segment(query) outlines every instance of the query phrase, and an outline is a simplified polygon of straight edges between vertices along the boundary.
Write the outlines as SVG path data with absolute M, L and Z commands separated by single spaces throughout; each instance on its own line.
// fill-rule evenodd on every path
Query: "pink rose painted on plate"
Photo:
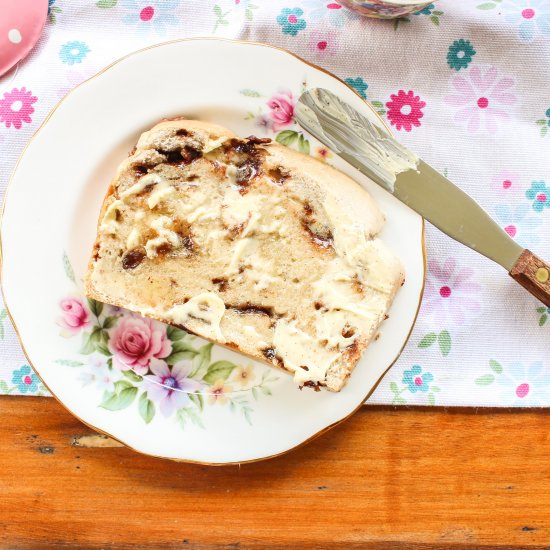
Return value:
M 511 107 L 517 102 L 517 97 L 512 91 L 515 86 L 515 79 L 502 75 L 496 67 L 474 65 L 466 73 L 454 76 L 450 82 L 451 93 L 444 98 L 445 103 L 454 109 L 454 120 L 459 124 L 465 125 L 468 132 L 475 134 L 486 132 L 490 134 L 495 134 L 501 125 L 511 121 Z
M 277 132 L 283 128 L 293 124 L 294 120 L 294 114 L 295 100 L 292 93 L 288 90 L 280 92 L 272 97 L 267 103 L 270 110 L 269 114 L 272 124 L 273 131 Z
M 61 335 L 69 337 L 82 330 L 90 326 L 91 323 L 89 311 L 80 298 L 74 298 L 70 297 L 61 300 L 60 307 L 63 313 L 61 317 L 57 319 L 57 324 L 63 328 Z
M 462 325 L 467 321 L 478 315 L 481 311 L 482 306 L 481 297 L 481 286 L 473 280 L 474 271 L 469 268 L 458 267 L 455 258 L 447 258 L 443 263 L 433 259 L 428 262 L 428 266 L 422 310 L 425 320 L 430 320 L 439 327 L 448 328 L 453 325 Z
M 145 374 L 152 359 L 161 359 L 167 357 L 172 351 L 171 341 L 167 338 L 165 328 L 161 325 L 150 319 L 135 317 L 122 317 L 112 332 L 108 344 L 109 350 L 113 355 L 113 365 L 121 370 L 128 370 L 132 369 L 139 374 Z

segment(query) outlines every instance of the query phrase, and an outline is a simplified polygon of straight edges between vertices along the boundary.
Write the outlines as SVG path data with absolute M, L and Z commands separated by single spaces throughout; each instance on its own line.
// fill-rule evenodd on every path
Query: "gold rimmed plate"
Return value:
M 305 86 L 328 88 L 382 127 L 376 112 L 342 81 L 286 51 L 260 44 L 209 39 L 194 39 L 164 43 L 127 56 L 76 88 L 57 105 L 25 149 L 12 176 L 5 200 L 2 224 L 2 282 L 5 301 L 31 364 L 55 397 L 80 420 L 140 452 L 166 458 L 211 464 L 241 463 L 279 455 L 315 437 L 348 417 L 361 405 L 402 351 L 417 316 L 425 275 L 423 219 L 324 148 L 295 125 L 292 115 L 294 104 Z M 289 376 L 221 347 L 113 307 L 86 300 L 82 291 L 82 280 L 95 235 L 98 214 L 110 177 L 142 132 L 162 118 L 183 116 L 216 122 L 242 135 L 270 136 L 330 163 L 351 175 L 372 194 L 388 218 L 380 238 L 400 257 L 406 269 L 406 280 L 377 339 L 366 352 L 341 393 L 299 391 Z M 128 349 L 129 338 L 138 335 L 140 346 Z M 170 391 L 170 387 L 192 388 L 188 391 Z M 134 368 L 125 370 L 129 355 Z

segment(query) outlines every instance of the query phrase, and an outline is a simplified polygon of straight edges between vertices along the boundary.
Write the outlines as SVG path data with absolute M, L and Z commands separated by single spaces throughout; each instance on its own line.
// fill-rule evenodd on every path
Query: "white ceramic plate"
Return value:
M 407 282 L 399 292 L 379 339 L 370 346 L 341 393 L 300 391 L 286 375 L 227 350 L 155 323 L 151 324 L 128 313 L 86 302 L 82 295 L 82 280 L 95 235 L 97 216 L 111 175 L 141 134 L 161 118 L 181 115 L 212 121 L 228 127 L 241 135 L 278 136 L 317 155 L 317 145 L 309 136 L 299 137 L 299 128 L 283 116 L 274 126 L 268 101 L 275 95 L 288 110 L 305 86 L 329 88 L 377 124 L 382 124 L 371 107 L 343 82 L 287 52 L 259 44 L 203 39 L 169 42 L 131 54 L 76 88 L 56 107 L 25 150 L 9 185 L 2 224 L 3 288 L 5 299 L 29 360 L 46 385 L 68 410 L 91 426 L 146 454 L 208 464 L 253 461 L 284 453 L 345 419 L 362 404 L 403 348 L 414 323 L 422 293 L 424 277 L 423 222 L 419 216 L 336 157 L 327 160 L 353 176 L 372 193 L 388 217 L 381 237 L 404 262 Z M 155 379 L 146 379 L 111 368 L 112 353 L 125 346 L 132 333 L 142 339 L 138 354 L 158 358 Z M 181 361 L 171 382 L 183 385 L 191 367 L 203 381 L 205 394 L 200 397 L 154 388 L 154 382 L 170 375 L 167 364 Z M 164 340 L 163 353 L 149 344 L 152 338 Z

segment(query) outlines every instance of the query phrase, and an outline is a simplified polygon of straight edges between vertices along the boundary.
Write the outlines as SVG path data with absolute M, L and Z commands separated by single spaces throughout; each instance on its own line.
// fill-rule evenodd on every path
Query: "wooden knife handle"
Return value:
M 550 265 L 544 262 L 530 251 L 525 249 L 520 256 L 515 264 L 510 271 L 510 276 L 548 307 L 550 307 Z

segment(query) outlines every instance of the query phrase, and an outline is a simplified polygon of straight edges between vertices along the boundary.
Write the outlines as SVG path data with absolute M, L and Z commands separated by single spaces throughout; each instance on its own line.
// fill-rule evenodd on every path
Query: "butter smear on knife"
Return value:
M 386 131 L 352 109 L 335 95 L 327 90 L 320 88 L 314 88 L 303 93 L 297 105 L 295 112 L 299 124 L 319 140 L 325 142 L 346 160 L 356 167 L 361 164 L 367 167 L 373 175 L 373 179 L 388 190 L 393 193 L 397 175 L 408 170 L 416 171 L 420 159 L 392 138 Z M 320 120 L 324 124 L 325 130 L 321 127 Z

